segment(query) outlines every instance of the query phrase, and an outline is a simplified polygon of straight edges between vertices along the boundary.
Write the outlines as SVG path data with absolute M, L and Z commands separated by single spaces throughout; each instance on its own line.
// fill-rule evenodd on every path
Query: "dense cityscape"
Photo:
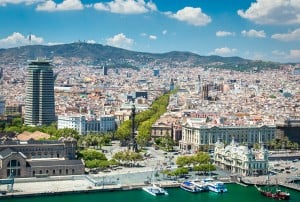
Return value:
M 254 188 L 261 198 L 296 201 L 300 190 L 300 62 L 298 56 L 300 52 L 290 45 L 290 56 L 287 49 L 283 51 L 273 50 L 271 55 L 259 57 L 251 56 L 250 51 L 225 47 L 209 52 L 206 57 L 195 52 L 192 45 L 187 51 L 173 51 L 162 53 L 153 53 L 139 50 L 137 37 L 135 42 L 122 33 L 106 40 L 104 45 L 93 40 L 80 40 L 70 43 L 44 43 L 43 39 L 31 33 L 26 37 L 15 31 L 10 37 L 0 39 L 0 200 L 18 197 L 45 196 L 110 191 L 139 190 L 154 196 L 172 195 L 175 188 L 194 193 L 211 192 L 231 194 L 234 185 Z M 153 13 L 197 27 L 211 23 L 211 17 L 199 8 L 186 7 L 176 13 L 169 11 L 159 13 L 155 3 L 151 1 L 121 0 L 91 4 L 78 0 L 65 0 L 61 3 L 32 1 L 12 2 L 8 0 L 0 3 L 0 10 L 12 4 L 34 7 L 36 13 L 48 11 L 47 15 L 60 11 L 96 10 L 127 15 L 130 9 L 134 14 L 149 13 L 145 18 L 151 18 Z M 242 30 L 240 36 L 237 32 L 215 31 L 215 37 L 269 39 L 291 42 L 299 32 L 299 28 L 287 34 L 274 34 L 266 26 L 267 34 L 262 30 Z M 256 19 L 250 14 L 270 0 L 257 0 L 247 9 L 239 9 L 235 15 L 258 24 L 280 24 L 278 19 Z M 142 32 L 139 37 L 154 41 L 159 37 Z M 178 33 L 163 30 L 161 36 L 175 36 L 181 33 L 178 27 Z M 253 44 L 245 41 L 244 45 L 253 48 Z M 275 4 L 277 9 L 287 6 Z M 203 8 L 211 8 L 204 3 Z M 295 23 L 287 20 L 288 25 Z M 181 42 L 179 35 L 177 41 Z

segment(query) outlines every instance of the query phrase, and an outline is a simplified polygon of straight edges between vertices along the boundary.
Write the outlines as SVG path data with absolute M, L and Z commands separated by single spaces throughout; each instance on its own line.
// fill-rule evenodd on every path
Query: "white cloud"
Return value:
M 106 39 L 106 44 L 112 46 L 121 48 L 130 49 L 134 43 L 134 40 L 126 37 L 127 36 L 122 33 L 118 34 L 110 38 Z
M 60 45 L 65 43 L 57 42 L 48 42 L 47 45 L 49 46 Z
M 300 0 L 257 0 L 257 1 L 251 4 L 251 5 L 246 11 L 242 10 L 238 10 L 237 13 L 242 17 L 250 20 L 256 23 L 261 24 L 299 24 L 300 22 Z
M 84 6 L 80 0 L 65 0 L 62 2 L 58 4 L 52 0 L 48 0 L 43 3 L 38 5 L 37 6 L 36 10 L 41 11 L 58 11 L 75 10 L 80 10 L 84 9 Z
M 264 30 L 259 31 L 252 29 L 248 31 L 244 30 L 241 32 L 242 35 L 247 37 L 260 38 L 265 38 L 266 36 L 265 32 L 264 31 Z
M 116 0 L 112 1 L 103 3 L 96 3 L 94 4 L 94 8 L 97 10 L 108 11 L 113 13 L 128 14 L 139 14 L 146 13 L 152 11 L 157 11 L 157 7 L 156 6 L 152 1 L 147 2 L 147 3 L 143 0 Z
M 167 30 L 163 30 L 162 33 L 164 35 L 168 34 L 167 33 Z
M 271 37 L 271 38 L 283 41 L 293 41 L 300 40 L 300 28 L 297 29 L 291 32 L 284 34 L 273 34 Z
M 96 41 L 94 40 L 87 40 L 86 43 L 91 44 L 96 44 Z
M 27 5 L 29 5 L 43 1 L 41 0 L 0 0 L 0 6 L 6 6 L 8 4 L 19 4 L 23 3 Z
M 92 8 L 93 6 L 93 4 L 85 4 L 84 7 L 88 8 Z
M 216 36 L 220 37 L 235 36 L 235 33 L 234 32 L 222 31 L 217 31 L 216 34 Z
M 299 49 L 295 49 L 293 50 L 289 50 L 289 52 L 287 52 L 275 50 L 272 51 L 272 55 L 276 57 L 274 59 L 279 61 L 282 62 L 300 62 L 300 51 Z
M 299 63 L 300 61 L 300 50 L 290 50 L 288 57 L 290 59 L 294 59 L 298 61 Z
M 220 48 L 216 48 L 213 52 L 209 53 L 212 55 L 216 55 L 227 56 L 231 55 L 237 51 L 237 49 L 231 49 L 227 47 L 224 47 Z
M 153 35 L 149 35 L 149 39 L 152 40 L 156 40 L 157 38 L 157 36 Z
M 170 12 L 166 12 L 165 14 L 171 18 L 178 19 L 176 20 L 182 21 L 195 26 L 202 26 L 206 25 L 212 21 L 210 16 L 209 16 L 202 12 L 201 8 L 187 7 L 186 7 L 182 9 L 177 11 L 178 12 L 174 14 Z
M 5 38 L 1 39 L 0 40 L 0 48 L 9 48 L 14 47 L 27 45 L 32 44 L 41 44 L 44 42 L 43 38 L 39 37 L 38 37 L 33 34 L 26 36 L 25 36 L 18 32 L 14 32 L 9 36 Z
M 142 37 L 146 37 L 150 39 L 151 40 L 156 40 L 157 38 L 157 36 L 155 35 L 149 35 L 146 33 L 142 33 L 140 34 Z
M 277 50 L 273 50 L 272 53 L 274 56 L 280 56 L 278 57 L 286 56 L 286 53 L 282 51 Z

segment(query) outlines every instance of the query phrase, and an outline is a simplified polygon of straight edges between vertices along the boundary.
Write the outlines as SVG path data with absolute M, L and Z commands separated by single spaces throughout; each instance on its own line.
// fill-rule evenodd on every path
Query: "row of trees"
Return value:
M 122 151 L 115 153 L 112 159 L 108 160 L 105 155 L 101 152 L 94 149 L 85 149 L 80 151 L 78 157 L 84 160 L 86 168 L 97 168 L 102 169 L 102 170 L 111 166 L 117 165 L 130 166 L 136 166 L 136 163 L 143 160 L 143 156 L 141 154 L 127 150 L 126 151 Z
M 157 146 L 162 149 L 166 151 L 172 151 L 173 149 L 173 147 L 175 144 L 172 138 L 170 137 L 172 136 L 167 136 L 165 137 L 160 137 L 155 139 L 155 142 L 156 146 Z
M 24 125 L 21 117 L 17 117 L 13 119 L 12 119 L 11 123 L 4 123 L 4 128 L 0 129 L 5 132 L 10 132 L 14 133 L 19 134 L 25 131 L 32 132 L 38 131 L 49 134 L 52 137 L 49 139 L 55 140 L 59 139 L 61 137 L 72 137 L 78 140 L 79 138 L 79 133 L 75 130 L 67 128 L 63 129 L 57 129 L 57 123 L 55 122 L 50 125 L 46 126 L 47 125 L 37 126 L 32 126 Z
M 109 134 L 89 134 L 84 136 L 80 136 L 80 137 L 77 144 L 80 149 L 83 148 L 88 148 L 92 147 L 95 149 L 102 149 L 103 144 L 104 145 L 108 145 L 111 143 L 112 135 L 112 134 L 107 133 Z
M 216 167 L 210 161 L 210 157 L 208 153 L 204 152 L 198 152 L 197 154 L 189 156 L 178 156 L 176 160 L 176 165 L 177 163 L 178 168 L 174 170 L 163 170 L 162 173 L 170 177 L 174 176 L 177 177 L 181 175 L 183 175 L 188 174 L 190 170 L 201 172 L 205 174 L 212 171 L 216 170 Z
M 135 125 L 136 123 L 138 133 L 136 137 L 136 142 L 137 140 L 138 145 L 142 147 L 147 145 L 151 138 L 151 128 L 154 123 L 159 119 L 161 115 L 163 115 L 166 111 L 168 104 L 170 93 L 168 93 L 161 96 L 153 102 L 150 109 L 143 111 L 139 113 L 135 116 Z M 123 141 L 129 140 L 131 136 L 131 130 L 132 124 L 131 120 L 126 120 L 128 121 L 123 122 L 119 128 L 117 129 L 116 134 L 117 138 Z
M 83 159 L 85 163 L 85 167 L 90 168 L 97 168 L 104 169 L 109 167 L 113 165 L 117 165 L 117 162 L 113 159 L 108 161 L 105 155 L 101 152 L 97 151 L 93 149 L 86 149 L 80 151 L 78 157 Z
M 143 156 L 139 153 L 138 153 L 128 150 L 124 151 L 121 151 L 114 154 L 113 159 L 117 161 L 118 163 L 118 164 L 126 166 L 135 166 L 138 161 L 142 161 L 143 160 Z
M 275 150 L 282 149 L 298 149 L 298 143 L 290 141 L 287 136 L 282 139 L 273 139 L 268 145 L 270 150 L 271 149 Z

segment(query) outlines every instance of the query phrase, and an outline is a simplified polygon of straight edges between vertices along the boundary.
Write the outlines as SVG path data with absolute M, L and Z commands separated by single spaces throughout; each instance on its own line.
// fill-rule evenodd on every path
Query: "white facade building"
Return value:
M 67 116 L 58 116 L 58 120 L 57 125 L 58 129 L 69 128 L 76 130 L 81 135 L 85 134 L 86 128 L 86 120 L 85 116 L 79 115 L 69 115 L 71 116 L 65 115 Z
M 181 150 L 186 151 L 195 152 L 199 150 L 203 150 L 203 147 L 206 146 L 213 147 L 216 142 L 220 139 L 226 144 L 230 143 L 231 139 L 234 138 L 237 142 L 242 143 L 253 144 L 258 143 L 261 141 L 266 143 L 270 141 L 275 138 L 276 130 L 276 125 L 263 125 L 259 126 L 255 125 L 207 125 L 205 122 L 206 118 L 189 118 L 182 126 L 182 139 L 179 144 Z
M 58 129 L 69 128 L 76 130 L 80 135 L 84 135 L 92 133 L 96 134 L 109 132 L 111 131 L 115 131 L 116 127 L 115 116 L 111 115 L 103 115 L 98 118 L 94 116 L 92 116 L 88 118 L 82 115 L 69 115 L 71 116 L 65 115 L 67 116 L 58 116 Z
M 237 174 L 243 176 L 264 175 L 268 173 L 268 151 L 262 147 L 258 150 L 251 149 L 246 146 L 235 144 L 234 140 L 227 146 L 225 146 L 224 143 L 218 141 L 215 145 L 214 154 L 214 161 L 215 165 L 221 168 L 234 174 Z

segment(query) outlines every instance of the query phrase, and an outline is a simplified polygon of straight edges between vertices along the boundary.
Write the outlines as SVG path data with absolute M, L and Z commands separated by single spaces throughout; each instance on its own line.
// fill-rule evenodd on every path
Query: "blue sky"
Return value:
M 85 41 L 89 43 L 97 43 L 114 46 L 136 51 L 160 53 L 172 51 L 188 51 L 203 55 L 239 56 L 250 59 L 258 59 L 285 62 L 300 62 L 300 0 L 150 0 L 24 0 L 0 0 L 0 48 L 8 48 L 31 44 L 38 44 L 51 45 L 79 41 Z

